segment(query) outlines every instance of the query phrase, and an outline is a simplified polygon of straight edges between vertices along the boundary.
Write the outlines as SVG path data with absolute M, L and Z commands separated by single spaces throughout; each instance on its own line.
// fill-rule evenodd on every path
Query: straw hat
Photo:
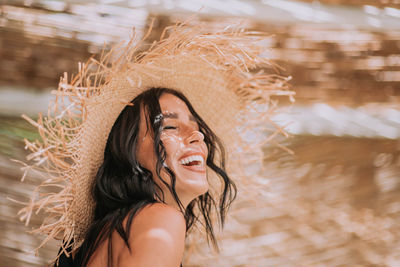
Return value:
M 235 160 L 239 157 L 233 152 L 239 150 L 244 153 L 250 148 L 244 144 L 235 127 L 242 122 L 253 101 L 268 103 L 270 95 L 292 95 L 292 91 L 287 91 L 286 81 L 274 75 L 267 75 L 261 72 L 251 74 L 250 69 L 261 68 L 270 62 L 261 54 L 264 49 L 259 41 L 266 37 L 261 33 L 247 32 L 238 27 L 228 27 L 210 32 L 204 25 L 190 26 L 179 24 L 166 29 L 161 40 L 152 44 L 147 50 L 143 50 L 143 40 L 135 40 L 134 36 L 127 45 L 115 47 L 98 61 L 91 59 L 85 64 L 80 64 L 79 74 L 69 80 L 66 73 L 61 79 L 54 101 L 50 103 L 48 115 L 43 118 L 40 114 L 37 122 L 25 117 L 38 128 L 42 140 L 33 142 L 26 141 L 26 145 L 32 152 L 28 157 L 28 164 L 25 171 L 31 168 L 45 170 L 49 178 L 36 188 L 28 205 L 20 211 L 21 219 L 28 223 L 32 212 L 43 208 L 47 215 L 37 232 L 47 235 L 39 248 L 52 238 L 60 239 L 74 250 L 79 247 L 92 220 L 94 205 L 91 192 L 95 175 L 102 162 L 105 145 L 110 131 L 120 112 L 135 96 L 152 87 L 163 87 L 179 90 L 188 98 L 197 112 L 224 143 L 230 156 L 228 163 L 228 171 L 235 172 Z M 43 193 L 43 188 L 50 185 L 56 186 L 61 189 L 55 193 Z M 260 114 L 257 120 L 266 121 L 265 114 Z

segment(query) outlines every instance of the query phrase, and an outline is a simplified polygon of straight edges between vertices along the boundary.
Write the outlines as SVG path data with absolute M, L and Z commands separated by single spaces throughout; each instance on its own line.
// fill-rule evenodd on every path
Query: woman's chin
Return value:
M 196 198 L 201 195 L 205 194 L 208 190 L 209 186 L 206 175 L 201 176 L 187 178 L 183 177 L 183 179 L 177 178 L 177 186 L 176 184 L 177 191 L 179 191 L 184 194 L 190 198 Z

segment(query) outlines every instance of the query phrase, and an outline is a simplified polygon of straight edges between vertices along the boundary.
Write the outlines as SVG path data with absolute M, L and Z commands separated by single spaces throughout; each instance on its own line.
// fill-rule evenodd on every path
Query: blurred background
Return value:
M 270 58 L 282 68 L 277 69 L 279 74 L 292 77 L 291 83 L 296 95 L 296 101 L 292 106 L 285 98 L 277 99 L 282 110 L 271 119 L 292 135 L 287 139 L 279 138 L 263 147 L 264 160 L 256 190 L 257 201 L 243 193 L 233 208 L 222 241 L 222 252 L 218 255 L 199 250 L 187 250 L 185 266 L 400 266 L 400 0 L 307 0 L 299 1 L 277 0 L 105 0 L 0 0 L 0 266 L 44 266 L 54 257 L 59 245 L 54 241 L 43 248 L 36 257 L 31 251 L 40 244 L 42 237 L 30 235 L 26 232 L 39 224 L 41 215 L 35 216 L 28 228 L 18 221 L 16 214 L 21 206 L 7 199 L 26 200 L 41 178 L 31 174 L 22 185 L 20 166 L 9 159 L 24 160 L 26 155 L 22 138 L 38 139 L 34 128 L 19 117 L 22 113 L 35 117 L 38 112 L 46 112 L 51 90 L 56 88 L 60 77 L 64 72 L 76 73 L 79 61 L 83 62 L 106 46 L 128 38 L 134 26 L 140 36 L 147 28 L 151 18 L 155 18 L 155 30 L 148 41 L 158 39 L 164 27 L 198 12 L 197 20 L 208 21 L 241 22 L 249 29 L 265 31 L 272 34 L 266 44 Z M 282 145 L 294 152 L 289 154 Z

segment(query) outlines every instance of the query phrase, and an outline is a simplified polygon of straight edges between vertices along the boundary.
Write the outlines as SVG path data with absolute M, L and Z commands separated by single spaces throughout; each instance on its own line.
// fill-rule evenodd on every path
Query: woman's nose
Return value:
M 189 144 L 197 142 L 200 142 L 204 140 L 204 136 L 201 132 L 196 130 L 191 133 L 187 139 L 187 140 Z

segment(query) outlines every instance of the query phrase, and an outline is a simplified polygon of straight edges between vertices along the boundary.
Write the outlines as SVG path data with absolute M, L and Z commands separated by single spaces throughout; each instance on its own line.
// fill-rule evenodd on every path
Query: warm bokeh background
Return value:
M 269 47 L 269 56 L 283 68 L 277 70 L 279 74 L 292 77 L 291 83 L 297 94 L 296 103 L 289 107 L 286 98 L 278 99 L 285 110 L 271 118 L 274 122 L 285 127 L 292 137 L 277 139 L 296 154 L 287 153 L 275 140 L 264 147 L 264 166 L 258 170 L 263 176 L 252 193 L 241 194 L 233 208 L 222 242 L 222 253 L 218 255 L 187 252 L 186 266 L 400 266 L 400 0 L 307 0 L 301 1 L 275 0 L 236 0 L 180 1 L 166 0 L 120 1 L 2 0 L 0 9 L 0 266 L 44 266 L 56 253 L 58 245 L 56 241 L 41 249 L 38 258 L 28 252 L 40 243 L 41 237 L 29 235 L 26 231 L 39 224 L 40 214 L 34 217 L 30 226 L 26 227 L 18 221 L 16 214 L 20 206 L 7 198 L 24 201 L 42 177 L 32 174 L 21 184 L 20 166 L 8 158 L 23 160 L 26 155 L 21 137 L 36 139 L 37 135 L 32 127 L 20 118 L 21 112 L 33 116 L 41 111 L 46 112 L 50 89 L 55 89 L 62 72 L 75 73 L 78 63 L 99 52 L 104 44 L 109 45 L 127 37 L 135 26 L 139 34 L 147 28 L 149 20 L 154 17 L 156 30 L 150 39 L 157 39 L 162 28 L 202 8 L 198 16 L 199 20 L 241 22 L 251 29 L 271 32 L 271 37 L 265 45 Z

